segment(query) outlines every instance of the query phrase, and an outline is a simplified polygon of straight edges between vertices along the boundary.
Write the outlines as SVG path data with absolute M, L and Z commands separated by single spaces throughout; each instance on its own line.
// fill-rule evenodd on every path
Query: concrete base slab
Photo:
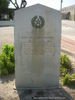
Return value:
M 19 89 L 18 91 L 20 99 L 21 100 L 73 100 L 73 98 L 61 87 L 57 87 L 55 88 L 54 86 L 53 88 L 45 89 Z

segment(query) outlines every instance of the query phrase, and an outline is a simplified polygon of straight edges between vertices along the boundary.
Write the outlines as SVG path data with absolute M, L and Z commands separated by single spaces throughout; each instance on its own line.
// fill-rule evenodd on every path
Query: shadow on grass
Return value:
M 3 83 L 7 82 L 8 84 L 9 81 L 13 81 L 15 76 L 13 73 L 12 75 L 4 76 L 0 76 L 0 82 Z
M 63 87 L 49 87 L 51 88 L 46 89 L 48 88 L 44 89 L 17 89 L 19 96 L 20 100 L 74 100 L 71 95 L 64 90 Z

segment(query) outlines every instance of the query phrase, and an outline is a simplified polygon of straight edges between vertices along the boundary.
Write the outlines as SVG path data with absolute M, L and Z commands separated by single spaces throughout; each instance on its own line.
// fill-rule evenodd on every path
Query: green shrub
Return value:
M 4 68 L 5 69 L 2 69 L 0 74 L 3 75 L 8 75 L 8 70 Z
M 71 69 L 71 62 L 67 56 L 66 55 L 62 55 L 60 61 L 61 66 L 62 66 L 67 69 Z
M 75 74 L 72 74 L 71 77 L 70 81 L 70 85 L 75 87 Z
M 70 75 L 71 74 L 66 74 L 63 80 L 63 85 L 70 85 L 70 83 L 69 79 L 71 78 Z
M 68 73 L 67 69 L 62 66 L 60 68 L 60 76 L 64 76 Z
M 63 85 L 74 86 L 75 86 L 75 74 L 69 75 L 71 74 L 66 74 L 66 75 L 63 80 Z
M 65 55 L 61 55 L 60 62 L 60 76 L 65 76 L 66 74 L 71 72 L 72 68 L 71 62 L 67 56 Z
M 14 73 L 15 66 L 14 62 L 15 64 L 14 53 L 14 46 L 12 45 L 5 44 L 7 45 L 4 45 L 2 49 L 2 53 L 0 55 L 0 75 L 6 75 Z
M 72 79 L 75 79 L 75 74 L 72 74 L 71 78 L 72 76 Z

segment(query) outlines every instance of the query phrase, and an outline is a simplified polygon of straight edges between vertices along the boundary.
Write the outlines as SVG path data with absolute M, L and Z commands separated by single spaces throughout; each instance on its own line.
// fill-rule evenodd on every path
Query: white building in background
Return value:
M 62 18 L 65 19 L 74 20 L 75 22 L 75 5 L 71 5 L 73 6 L 66 7 L 62 9 Z

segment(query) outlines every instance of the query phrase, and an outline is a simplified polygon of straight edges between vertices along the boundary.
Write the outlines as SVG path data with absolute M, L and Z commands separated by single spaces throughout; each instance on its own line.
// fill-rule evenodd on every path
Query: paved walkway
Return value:
M 75 60 L 75 21 L 63 20 L 62 21 L 62 32 L 61 45 L 61 49 L 66 53 L 72 56 L 72 58 L 73 56 Z
M 64 49 L 65 49 L 70 52 L 74 54 L 75 54 L 75 40 L 71 39 L 73 38 L 66 37 L 63 35 L 61 39 L 61 48 Z

